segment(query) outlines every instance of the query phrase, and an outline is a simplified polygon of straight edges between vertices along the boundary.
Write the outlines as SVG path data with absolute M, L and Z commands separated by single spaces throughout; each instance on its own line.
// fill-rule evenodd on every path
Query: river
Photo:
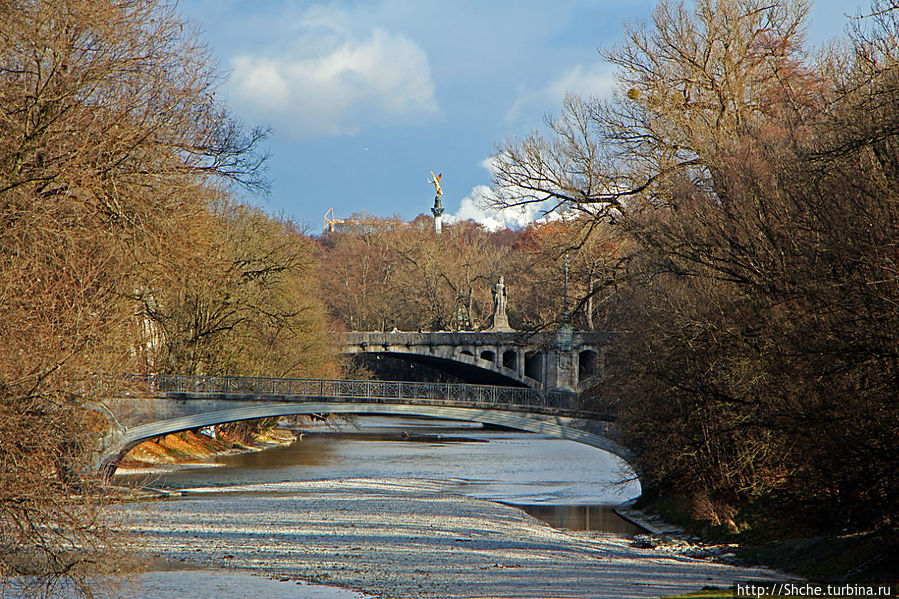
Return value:
M 603 530 L 631 534 L 640 530 L 611 513 L 611 507 L 639 495 L 640 488 L 629 468 L 617 456 L 578 443 L 515 431 L 483 430 L 480 424 L 418 419 L 362 416 L 337 424 L 301 427 L 302 440 L 292 445 L 259 452 L 222 456 L 208 461 L 205 468 L 190 468 L 150 475 L 138 474 L 119 476 L 117 481 L 131 485 L 146 483 L 167 490 L 187 490 L 198 487 L 223 489 L 274 482 L 370 478 L 441 481 L 443 492 L 517 505 L 550 524 L 567 528 Z
M 245 596 L 251 588 L 267 597 L 506 597 L 644 597 L 698 587 L 713 579 L 726 584 L 740 576 L 759 579 L 770 575 L 633 548 L 629 537 L 640 530 L 614 515 L 609 508 L 639 494 L 639 486 L 627 466 L 617 457 L 591 447 L 529 433 L 483 429 L 479 425 L 368 416 L 338 425 L 305 426 L 301 441 L 256 453 L 222 456 L 201 465 L 169 471 L 118 474 L 119 484 L 145 484 L 183 493 L 182 498 L 127 509 L 129 527 L 141 536 L 140 547 L 150 556 L 166 562 L 168 571 L 149 572 L 141 580 L 143 594 L 192 597 L 207 594 L 213 583 L 216 596 Z

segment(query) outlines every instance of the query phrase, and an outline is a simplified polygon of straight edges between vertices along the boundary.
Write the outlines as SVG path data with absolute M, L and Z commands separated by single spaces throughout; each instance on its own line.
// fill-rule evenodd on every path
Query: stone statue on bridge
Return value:
M 511 331 L 513 330 L 509 324 L 506 311 L 507 307 L 507 293 L 503 276 L 500 276 L 499 281 L 493 288 L 494 310 L 491 327 L 487 331 Z

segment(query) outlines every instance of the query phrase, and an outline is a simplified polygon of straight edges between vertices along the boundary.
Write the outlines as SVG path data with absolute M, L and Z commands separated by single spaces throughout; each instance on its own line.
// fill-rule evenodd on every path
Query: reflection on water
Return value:
M 438 481 L 443 491 L 520 506 L 529 513 L 555 526 L 572 529 L 604 530 L 632 535 L 634 528 L 608 510 L 597 507 L 615 505 L 639 495 L 639 483 L 614 484 L 627 476 L 623 462 L 609 453 L 573 442 L 514 431 L 485 430 L 471 425 L 450 422 L 378 417 L 358 417 L 351 425 L 333 428 L 319 426 L 302 428 L 303 439 L 292 445 L 258 452 L 216 457 L 209 462 L 217 467 L 181 469 L 154 476 L 147 480 L 147 475 L 126 475 L 117 477 L 121 483 L 144 484 L 180 490 L 196 487 L 219 488 L 226 493 L 233 487 L 266 483 L 357 478 L 387 478 Z
M 313 435 L 308 435 L 292 445 L 267 449 L 263 451 L 213 457 L 209 462 L 227 467 L 227 471 L 223 473 L 229 481 L 235 474 L 235 470 L 243 473 L 247 470 L 278 470 L 287 467 L 322 467 L 336 460 L 337 446 L 321 436 Z M 192 479 L 192 471 L 184 476 L 188 481 Z M 168 481 L 174 477 L 167 477 Z
M 644 530 L 617 515 L 610 506 L 604 505 L 516 505 L 530 515 L 551 525 L 556 528 L 575 530 L 603 531 L 623 536 L 632 536 L 646 532 Z
M 393 431 L 306 433 L 300 441 L 289 446 L 272 448 L 264 451 L 214 457 L 209 462 L 236 468 L 278 469 L 287 466 L 326 466 L 340 461 L 341 446 L 354 442 L 395 442 L 428 444 L 434 447 L 452 443 L 489 443 L 488 439 L 460 435 L 458 430 L 448 430 L 438 433 L 431 432 L 423 433 L 410 428 L 401 432 Z

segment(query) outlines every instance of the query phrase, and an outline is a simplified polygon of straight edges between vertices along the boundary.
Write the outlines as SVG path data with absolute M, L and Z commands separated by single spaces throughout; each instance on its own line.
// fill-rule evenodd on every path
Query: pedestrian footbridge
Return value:
M 633 454 L 615 441 L 614 415 L 611 409 L 585 405 L 577 394 L 524 388 L 469 384 L 240 377 L 156 375 L 136 378 L 138 392 L 106 400 L 96 407 L 109 421 L 109 429 L 101 440 L 96 465 L 110 473 L 124 454 L 142 441 L 175 432 L 241 420 L 304 414 L 371 414 L 428 417 L 497 425 L 579 442 L 608 451 L 633 464 Z

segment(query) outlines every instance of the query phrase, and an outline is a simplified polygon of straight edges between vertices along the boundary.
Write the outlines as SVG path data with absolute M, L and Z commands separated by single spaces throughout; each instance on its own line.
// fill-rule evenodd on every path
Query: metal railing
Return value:
M 527 388 L 469 384 L 366 380 L 300 379 L 286 378 L 220 376 L 151 375 L 134 377 L 145 383 L 152 394 L 168 397 L 207 397 L 213 395 L 223 399 L 276 399 L 290 401 L 317 399 L 333 401 L 394 402 L 413 404 L 422 403 L 440 405 L 577 414 L 589 417 L 607 419 L 611 417 L 610 410 L 585 405 L 579 395 L 571 392 L 538 390 Z

